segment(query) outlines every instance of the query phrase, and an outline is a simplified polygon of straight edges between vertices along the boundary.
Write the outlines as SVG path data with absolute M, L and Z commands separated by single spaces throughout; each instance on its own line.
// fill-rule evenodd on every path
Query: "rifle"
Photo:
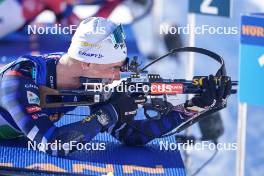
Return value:
M 202 54 L 212 58 L 221 64 L 221 66 L 216 73 L 214 77 L 216 85 L 220 85 L 221 79 L 230 80 L 232 79 L 227 75 L 224 61 L 222 57 L 215 53 L 206 49 L 194 47 L 184 47 L 171 50 L 170 52 L 156 59 L 141 69 L 137 56 L 132 59 L 128 59 L 122 68 L 122 70 L 125 75 L 118 85 L 113 89 L 103 89 L 107 87 L 107 80 L 101 79 L 92 79 L 83 77 L 79 78 L 85 89 L 79 90 L 56 90 L 45 87 L 40 87 L 40 93 L 41 107 L 50 108 L 66 106 L 87 106 L 108 101 L 110 98 L 113 92 L 112 90 L 118 90 L 118 88 L 125 88 L 126 93 L 140 96 L 144 96 L 146 101 L 138 103 L 143 103 L 144 113 L 147 118 L 161 118 L 161 116 L 169 112 L 173 107 L 167 100 L 167 95 L 188 94 L 199 94 L 203 91 L 202 86 L 202 80 L 207 76 L 194 76 L 192 80 L 178 79 L 169 79 L 163 78 L 158 74 L 152 74 L 145 70 L 150 66 L 168 56 L 180 52 L 193 52 Z M 200 112 L 188 119 L 174 130 L 175 132 L 179 132 L 183 130 L 207 116 L 207 115 L 218 111 L 226 107 L 227 102 L 220 103 L 221 104 Z M 235 87 L 239 83 L 236 81 L 232 81 L 232 89 L 230 93 L 235 94 L 237 91 Z M 149 115 L 149 111 L 154 111 L 158 115 Z

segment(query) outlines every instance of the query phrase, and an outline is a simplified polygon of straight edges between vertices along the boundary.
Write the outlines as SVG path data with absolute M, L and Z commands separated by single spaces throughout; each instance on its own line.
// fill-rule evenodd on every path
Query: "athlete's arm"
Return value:
M 171 131 L 183 122 L 184 120 L 179 113 L 173 111 L 163 116 L 159 119 L 151 119 L 137 120 L 133 120 L 129 122 L 118 123 L 111 133 L 112 135 L 122 142 L 128 145 L 138 146 L 147 144 L 147 143 L 156 138 L 158 138 L 167 133 Z
M 62 143 L 68 143 L 72 141 L 80 142 L 85 141 L 89 141 L 102 130 L 103 126 L 113 123 L 108 115 L 114 111 L 106 105 L 101 107 L 100 111 L 96 112 L 90 116 L 80 121 L 59 127 L 56 127 L 39 105 L 39 87 L 35 83 L 32 76 L 31 69 L 35 67 L 34 62 L 27 61 L 21 63 L 6 71 L 2 77 L 0 93 L 1 95 L 1 106 L 8 111 L 17 126 L 26 137 L 32 141 L 43 144 L 54 143 L 56 140 Z M 62 149 L 58 150 L 52 150 L 51 147 L 39 149 L 45 152 L 51 153 L 54 155 L 66 155 L 71 150 L 66 150 Z M 98 119 L 102 113 L 105 118 L 109 118 L 108 124 L 102 124 L 103 119 Z M 103 114 L 106 112 L 107 116 Z
M 183 120 L 179 113 L 174 111 L 169 113 L 158 120 L 152 119 L 138 120 L 134 120 L 138 106 L 137 105 L 134 98 L 122 93 L 115 93 L 109 101 L 109 103 L 113 105 L 118 115 L 118 120 L 114 128 L 109 128 L 108 132 L 120 141 L 126 144 L 131 145 L 143 145 L 147 143 L 155 138 L 160 137 L 165 134 L 169 132 L 180 124 Z M 94 107 L 91 107 L 92 112 L 94 111 Z

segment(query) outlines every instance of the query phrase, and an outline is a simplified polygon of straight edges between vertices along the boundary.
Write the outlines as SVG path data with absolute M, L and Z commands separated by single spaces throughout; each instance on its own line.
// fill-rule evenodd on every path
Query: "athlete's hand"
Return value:
M 196 95 L 195 97 L 188 101 L 187 101 L 185 105 L 188 106 L 197 106 L 203 108 L 210 107 L 208 106 L 212 107 L 216 105 L 221 104 L 225 101 L 226 101 L 227 97 L 231 94 L 231 81 L 229 77 L 224 76 L 219 80 L 219 84 L 216 84 L 216 82 L 213 75 L 210 75 L 210 76 L 203 79 L 202 82 L 202 87 L 203 91 L 200 95 Z
M 138 108 L 134 98 L 122 93 L 114 93 L 113 95 L 107 103 L 90 106 L 92 114 L 96 114 L 98 118 L 98 120 L 102 125 L 103 127 L 102 132 L 104 131 L 108 131 L 110 132 L 116 124 L 117 123 L 119 124 L 132 119 L 136 115 L 137 109 Z
M 109 102 L 114 108 L 118 115 L 118 119 L 121 121 L 124 121 L 132 119 L 136 114 L 138 107 L 136 103 L 135 98 L 127 95 L 128 94 L 122 93 L 116 93 L 111 98 Z

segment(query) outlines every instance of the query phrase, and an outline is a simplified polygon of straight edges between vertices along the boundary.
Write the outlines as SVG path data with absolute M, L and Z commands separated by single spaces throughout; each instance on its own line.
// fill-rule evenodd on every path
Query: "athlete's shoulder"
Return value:
M 62 52 L 57 52 L 55 53 L 51 53 L 40 55 L 24 55 L 20 56 L 17 60 L 19 61 L 23 61 L 30 60 L 34 62 L 42 61 L 44 62 L 48 60 L 58 60 L 62 57 L 64 53 Z

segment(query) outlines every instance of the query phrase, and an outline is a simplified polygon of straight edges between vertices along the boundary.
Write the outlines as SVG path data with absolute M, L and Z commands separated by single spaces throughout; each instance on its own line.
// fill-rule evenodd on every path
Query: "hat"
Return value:
M 103 64 L 110 64 L 122 61 L 124 61 L 127 56 L 127 50 L 126 45 L 124 40 L 125 36 L 122 25 L 117 25 L 111 21 L 107 19 L 100 17 L 91 17 L 82 21 L 78 27 L 72 39 L 71 44 L 68 50 L 68 55 L 74 59 L 78 60 L 82 62 L 90 63 Z

